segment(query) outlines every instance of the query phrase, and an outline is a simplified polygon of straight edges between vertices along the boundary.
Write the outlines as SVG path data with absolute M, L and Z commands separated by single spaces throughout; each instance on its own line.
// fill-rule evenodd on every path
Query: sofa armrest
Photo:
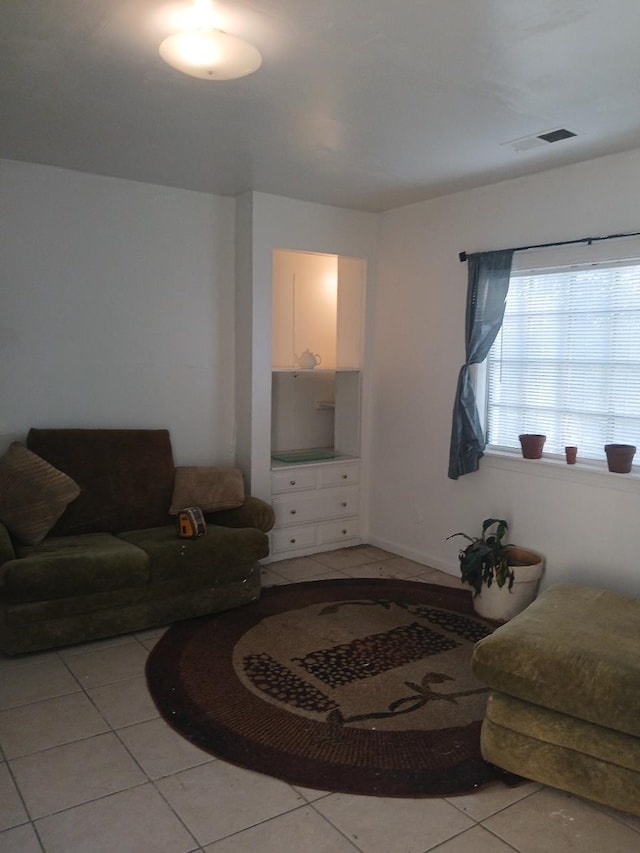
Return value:
M 16 558 L 16 555 L 13 546 L 10 534 L 6 527 L 0 522 L 0 565 L 1 565 L 8 561 Z
M 218 511 L 205 514 L 209 523 L 223 526 L 243 528 L 248 527 L 267 532 L 272 528 L 275 522 L 275 513 L 271 505 L 261 499 L 248 495 L 241 506 L 231 509 Z

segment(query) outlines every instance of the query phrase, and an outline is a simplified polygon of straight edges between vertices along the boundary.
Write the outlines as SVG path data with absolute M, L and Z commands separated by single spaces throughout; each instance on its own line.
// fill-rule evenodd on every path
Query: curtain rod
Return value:
M 590 245 L 595 242 L 603 241 L 628 237 L 640 236 L 640 232 L 630 232 L 626 233 L 621 233 L 604 236 L 588 237 L 577 239 L 516 247 L 509 251 L 518 252 L 532 249 L 547 248 L 584 243 Z M 467 253 L 464 251 L 459 253 L 459 258 L 460 262 L 465 262 L 468 257 Z

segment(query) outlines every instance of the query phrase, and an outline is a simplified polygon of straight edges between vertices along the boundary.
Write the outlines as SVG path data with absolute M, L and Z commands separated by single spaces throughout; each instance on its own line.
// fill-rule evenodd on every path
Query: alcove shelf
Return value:
M 271 415 L 271 461 L 272 499 L 276 514 L 276 525 L 271 537 L 273 555 L 296 556 L 359 542 L 359 502 L 363 331 L 366 263 L 363 259 L 278 249 L 273 252 Z M 316 367 L 304 369 L 296 361 L 307 350 L 319 359 Z

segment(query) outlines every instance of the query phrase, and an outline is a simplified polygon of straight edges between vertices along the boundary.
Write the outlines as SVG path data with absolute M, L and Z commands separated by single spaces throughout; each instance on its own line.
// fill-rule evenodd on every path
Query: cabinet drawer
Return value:
M 274 553 L 278 553 L 301 548 L 313 547 L 316 543 L 316 529 L 313 525 L 308 527 L 292 527 L 285 530 L 274 530 L 271 535 L 272 539 L 272 549 Z
M 278 527 L 286 525 L 298 524 L 313 521 L 357 515 L 359 504 L 359 489 L 355 487 L 347 487 L 343 489 L 324 490 L 310 494 L 278 498 L 272 500 L 276 515 L 276 523 Z
M 318 483 L 319 487 L 341 486 L 358 483 L 360 467 L 358 462 L 335 465 L 329 465 L 319 469 Z
M 287 470 L 277 471 L 272 473 L 272 494 L 296 491 L 313 489 L 316 487 L 317 475 L 317 469 L 313 468 L 304 468 L 296 470 Z
M 356 517 L 337 521 L 327 522 L 318 525 L 318 543 L 319 545 L 337 542 L 348 539 L 354 538 L 359 536 L 359 521 Z

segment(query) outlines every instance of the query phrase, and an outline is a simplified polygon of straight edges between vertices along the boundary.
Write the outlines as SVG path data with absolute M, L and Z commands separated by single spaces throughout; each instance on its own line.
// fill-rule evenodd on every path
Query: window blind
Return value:
M 581 458 L 603 459 L 605 443 L 625 443 L 640 446 L 640 258 L 578 265 L 521 270 L 512 273 L 502 329 L 487 359 L 487 439 L 489 446 L 519 449 L 519 433 L 544 433 L 547 437 L 544 451 L 561 455 L 565 445 L 578 445 Z

